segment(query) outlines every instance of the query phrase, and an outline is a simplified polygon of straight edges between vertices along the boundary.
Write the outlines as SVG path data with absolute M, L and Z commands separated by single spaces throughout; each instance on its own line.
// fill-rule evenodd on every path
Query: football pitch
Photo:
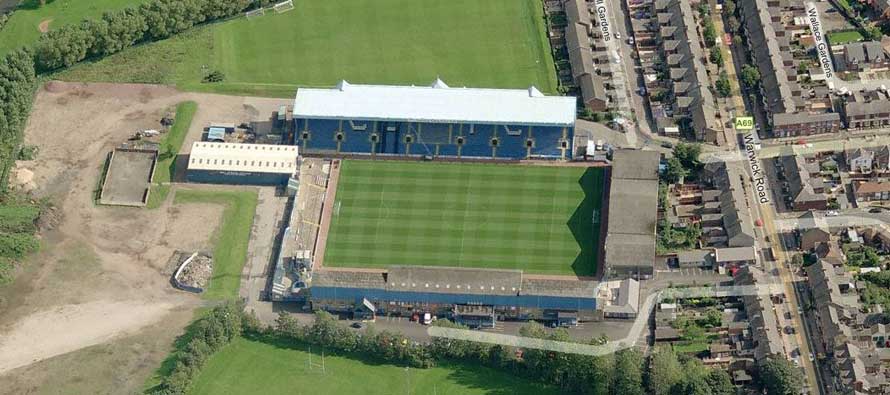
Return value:
M 67 80 L 120 82 L 175 83 L 180 89 L 271 96 L 292 97 L 297 86 L 333 86 L 342 79 L 355 83 L 411 85 L 428 85 L 438 76 L 451 86 L 503 88 L 525 88 L 534 85 L 546 93 L 557 93 L 556 75 L 544 24 L 542 0 L 301 0 L 295 2 L 295 9 L 280 15 L 268 10 L 264 16 L 237 19 L 200 28 L 171 39 L 132 48 L 93 63 L 78 66 L 58 77 Z M 225 80 L 218 83 L 201 83 L 203 74 L 211 69 L 225 73 Z
M 604 173 L 598 168 L 452 163 L 347 160 L 342 162 L 323 265 L 334 267 L 367 267 L 384 268 L 390 265 L 450 266 L 501 269 L 520 269 L 528 273 L 590 276 L 595 274 Z

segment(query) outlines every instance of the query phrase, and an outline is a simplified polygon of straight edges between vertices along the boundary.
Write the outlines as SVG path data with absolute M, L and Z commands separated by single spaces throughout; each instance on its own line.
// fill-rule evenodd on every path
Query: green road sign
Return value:
M 734 128 L 738 130 L 750 130 L 754 129 L 754 121 L 753 117 L 736 117 L 734 121 Z

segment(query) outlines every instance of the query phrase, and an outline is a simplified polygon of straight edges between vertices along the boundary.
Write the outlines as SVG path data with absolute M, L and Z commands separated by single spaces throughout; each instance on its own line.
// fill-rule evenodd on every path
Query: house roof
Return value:
M 590 19 L 590 14 L 586 0 L 566 0 L 564 7 L 567 19 L 571 23 L 581 23 L 589 26 L 591 22 Z
M 293 112 L 294 118 L 379 120 L 411 122 L 471 123 L 492 124 L 519 124 L 572 127 L 575 121 L 576 101 L 575 97 L 555 96 L 546 96 L 534 87 L 520 89 L 453 88 L 438 79 L 429 86 L 392 86 L 351 84 L 342 80 L 336 87 L 327 89 L 311 88 L 299 88 L 295 98 Z
M 717 262 L 727 262 L 750 261 L 754 261 L 756 257 L 755 247 L 730 247 L 728 248 L 721 248 L 715 249 L 715 258 Z
M 677 257 L 679 263 L 685 263 L 710 262 L 713 256 L 713 251 L 708 249 L 697 249 L 693 250 L 681 251 L 677 252 Z
M 854 192 L 857 194 L 872 194 L 877 193 L 890 192 L 890 182 L 859 181 L 854 183 Z

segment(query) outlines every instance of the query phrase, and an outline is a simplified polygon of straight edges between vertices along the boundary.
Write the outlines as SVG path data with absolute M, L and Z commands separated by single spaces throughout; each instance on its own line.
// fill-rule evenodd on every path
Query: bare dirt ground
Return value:
M 106 153 L 139 129 L 158 128 L 160 118 L 176 103 L 190 99 L 199 105 L 183 151 L 200 137 L 201 129 L 211 122 L 239 122 L 269 114 L 287 101 L 186 93 L 159 86 L 107 84 L 78 84 L 51 82 L 38 93 L 26 133 L 26 143 L 39 146 L 37 160 L 19 163 L 19 168 L 34 172 L 29 182 L 35 196 L 48 198 L 55 206 L 50 229 L 42 229 L 43 249 L 21 266 L 15 282 L 0 288 L 0 393 L 73 393 L 65 388 L 80 388 L 89 393 L 137 393 L 145 380 L 159 365 L 201 301 L 199 297 L 172 289 L 161 270 L 175 250 L 211 250 L 211 236 L 218 226 L 223 207 L 212 205 L 189 204 L 187 209 L 166 203 L 159 209 L 94 206 L 93 197 Z M 112 365 L 96 365 L 105 360 Z M 91 387 L 78 387 L 89 382 Z
M 44 20 L 40 22 L 38 26 L 38 30 L 42 33 L 46 33 L 49 31 L 50 23 L 54 20 L 51 18 Z

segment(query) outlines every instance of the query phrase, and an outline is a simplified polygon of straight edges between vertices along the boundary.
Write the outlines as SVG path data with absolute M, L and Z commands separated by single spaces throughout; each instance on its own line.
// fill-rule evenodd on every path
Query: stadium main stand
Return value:
M 333 89 L 301 88 L 296 95 L 293 113 L 296 131 L 293 143 L 302 147 L 303 152 L 329 154 L 334 153 L 458 157 L 504 159 L 571 159 L 576 108 L 575 97 L 546 96 L 535 88 L 515 89 L 451 88 L 438 78 L 431 86 L 397 86 L 357 85 L 342 81 Z

